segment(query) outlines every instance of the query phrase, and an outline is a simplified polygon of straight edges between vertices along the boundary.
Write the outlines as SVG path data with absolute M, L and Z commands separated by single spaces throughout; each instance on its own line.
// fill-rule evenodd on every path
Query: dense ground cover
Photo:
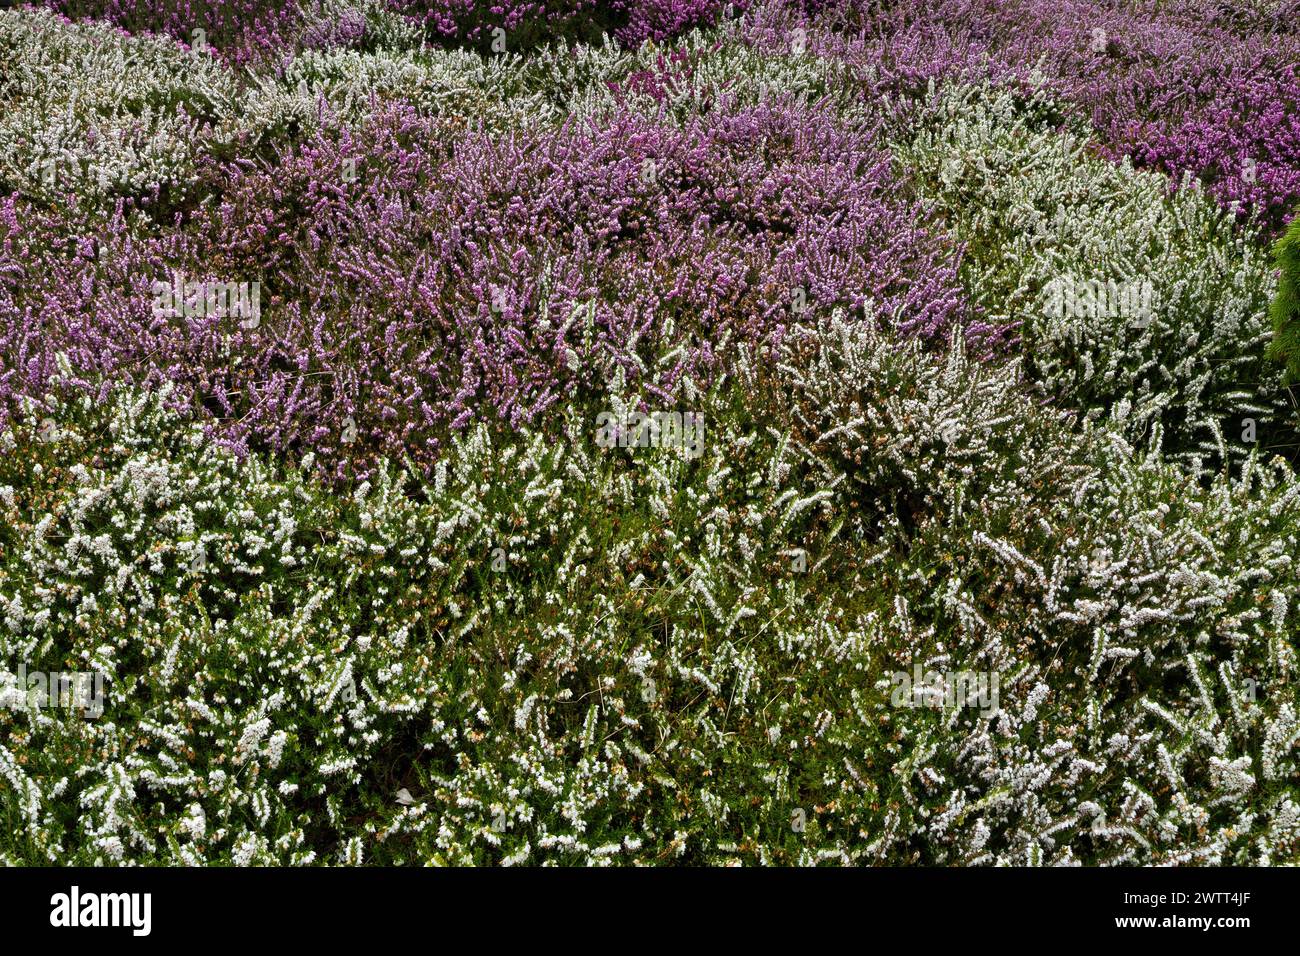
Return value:
M 1286 359 L 1294 356 L 1295 237 L 1281 239 L 1300 194 L 1300 51 L 1292 9 L 1260 0 L 1230 15 L 1202 0 L 716 3 L 670 0 L 560 2 L 54 0 L 0 12 L 0 819 L 0 859 L 10 863 L 523 863 L 1256 864 L 1300 862 L 1300 488 Z M 93 707 L 33 695 L 32 674 L 92 674 L 104 688 Z

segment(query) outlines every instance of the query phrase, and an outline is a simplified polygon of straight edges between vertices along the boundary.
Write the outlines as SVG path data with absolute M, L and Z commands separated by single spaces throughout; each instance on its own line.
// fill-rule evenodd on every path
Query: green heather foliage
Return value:
M 1271 304 L 1270 313 L 1273 322 L 1274 338 L 1270 345 L 1269 356 L 1285 364 L 1285 374 L 1288 384 L 1300 380 L 1300 219 L 1296 219 L 1277 241 L 1274 248 L 1280 278 L 1277 293 Z

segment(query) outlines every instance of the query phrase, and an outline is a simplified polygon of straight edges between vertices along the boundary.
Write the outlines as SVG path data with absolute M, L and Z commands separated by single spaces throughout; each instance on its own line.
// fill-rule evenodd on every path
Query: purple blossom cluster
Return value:
M 648 39 L 658 42 L 667 40 L 689 29 L 714 23 L 729 10 L 733 15 L 747 8 L 747 0 L 549 0 L 408 0 L 387 0 L 391 7 L 423 24 L 434 36 L 450 40 L 476 42 L 498 29 L 506 34 L 521 33 L 525 43 L 537 38 L 570 38 L 609 29 L 625 45 L 635 46 Z
M 1286 220 L 1300 199 L 1300 35 L 1295 4 L 1275 3 L 1271 13 L 1235 11 L 1229 5 L 1197 0 L 1168 3 L 1146 0 L 933 0 L 881 5 L 849 0 L 836 6 L 839 31 L 810 30 L 809 46 L 819 54 L 844 57 L 865 71 L 881 69 L 915 85 L 933 77 L 984 74 L 1001 79 L 1035 73 L 1091 123 L 1111 156 L 1130 155 L 1136 164 L 1165 171 L 1176 184 L 1190 173 L 1226 206 L 1235 203 L 1275 226 Z M 752 41 L 785 44 L 794 20 L 779 12 L 774 21 L 751 20 Z
M 73 20 L 101 20 L 110 22 L 132 33 L 165 34 L 192 48 L 205 49 L 235 64 L 245 64 L 274 56 L 295 43 L 308 24 L 303 12 L 313 6 L 313 0 L 43 0 L 43 4 Z
M 984 316 L 961 291 L 961 247 L 933 219 L 886 146 L 903 99 L 920 103 L 938 78 L 1048 84 L 1099 134 L 1100 148 L 1173 173 L 1199 176 L 1217 196 L 1277 219 L 1300 197 L 1300 54 L 1294 34 L 1249 22 L 1188 14 L 1189 5 L 1122 4 L 1108 0 L 926 0 L 881 6 L 857 1 L 726 6 L 717 0 L 634 0 L 483 4 L 475 0 L 395 0 L 350 6 L 331 19 L 323 0 L 50 0 L 61 12 L 189 39 L 197 22 L 232 61 L 253 61 L 264 51 L 363 46 L 373 12 L 414 19 L 435 33 L 472 40 L 494 24 L 555 35 L 615 13 L 622 43 L 667 42 L 652 70 L 640 66 L 607 85 L 618 107 L 612 115 L 491 132 L 463 115 L 434 115 L 412 103 L 377 104 L 360 124 L 328 119 L 255 150 L 196 151 L 199 203 L 141 211 L 126 200 L 108 214 L 10 193 L 0 204 L 0 408 L 45 389 L 62 361 L 86 388 L 117 380 L 180 385 L 175 394 L 206 408 L 234 447 L 310 450 L 342 471 L 390 454 L 432 462 L 450 434 L 486 417 L 519 426 L 616 374 L 662 398 L 685 376 L 707 383 L 733 349 L 775 347 L 802 313 L 869 315 L 901 334 L 942 342 L 956 324 L 987 354 L 1014 339 L 1013 323 Z M 810 102 L 774 91 L 742 106 L 714 76 L 707 107 L 673 119 L 669 100 L 694 82 L 699 45 L 671 45 L 674 34 L 744 11 L 723 33 L 736 47 L 801 60 L 835 61 L 848 71 L 837 102 Z M 214 282 L 259 282 L 263 315 L 251 327 L 221 315 L 159 316 L 151 289 L 177 275 Z M 659 104 L 658 117 L 634 106 L 643 93 Z
M 486 0 L 387 0 L 391 8 L 421 24 L 433 37 L 453 41 L 478 42 L 498 29 L 508 34 L 522 31 L 531 38 L 565 36 L 568 31 L 577 30 L 596 18 L 602 6 L 598 0 Z
M 772 346 L 802 312 L 871 309 L 905 334 L 936 338 L 970 317 L 958 283 L 956 251 L 926 230 L 924 208 L 904 198 L 876 130 L 847 127 L 828 111 L 773 104 L 706 115 L 680 129 L 625 112 L 608 123 L 491 137 L 399 107 L 378 114 L 360 131 L 324 129 L 268 165 L 210 162 L 204 172 L 222 187 L 222 201 L 199 209 L 185 228 L 136 239 L 123 211 L 83 232 L 60 216 L 10 196 L 0 228 L 0 351 L 14 359 L 0 384 L 6 395 L 41 391 L 63 353 L 81 378 L 172 379 L 231 426 L 230 440 L 336 452 L 350 417 L 365 448 L 429 460 L 445 434 L 487 414 L 519 425 L 617 369 L 630 381 L 663 394 L 685 373 L 706 381 L 727 349 Z M 262 283 L 262 315 L 256 328 L 215 316 L 178 320 L 154 315 L 152 285 L 179 270 L 189 277 L 224 276 Z M 997 330 L 976 324 L 971 331 L 992 340 Z
M 1004 56 L 1024 63 L 1039 62 L 1067 97 L 1089 111 L 1094 126 L 1113 153 L 1130 155 L 1139 165 L 1162 169 L 1178 182 L 1187 173 L 1201 180 L 1221 202 L 1256 208 L 1265 218 L 1279 223 L 1300 199 L 1300 35 L 1279 30 L 1280 22 L 1244 32 L 1240 21 L 1226 20 L 1214 5 L 1108 4 L 1085 3 L 1080 0 L 1015 0 L 999 7 L 998 23 L 1007 25 Z M 1191 15 L 1194 10 L 1209 10 L 1210 17 Z
M 648 39 L 658 42 L 665 41 L 693 27 L 709 25 L 728 14 L 735 15 L 744 11 L 749 5 L 745 0 L 614 0 L 612 7 L 627 19 L 616 29 L 616 36 L 624 43 L 634 46 Z

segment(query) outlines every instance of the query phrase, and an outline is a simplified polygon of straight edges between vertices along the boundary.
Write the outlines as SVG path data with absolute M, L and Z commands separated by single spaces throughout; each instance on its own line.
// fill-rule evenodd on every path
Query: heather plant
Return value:
M 431 39 L 445 44 L 466 45 L 494 54 L 529 50 L 553 41 L 598 43 L 602 36 L 612 36 L 631 49 L 647 41 L 662 42 L 695 27 L 711 25 L 724 15 L 728 4 L 721 0 L 519 0 L 491 3 L 481 0 L 388 0 L 392 8 L 422 25 Z M 748 4 L 743 0 L 730 3 L 732 16 L 743 12 Z
M 1098 22 L 1095 15 L 1070 6 L 1058 7 L 1058 37 L 1072 17 L 1078 32 L 1104 30 L 1106 42 L 1088 45 L 1101 48 L 1099 78 L 1079 84 L 1074 98 L 1082 104 L 1097 96 L 1093 122 L 1107 142 L 1142 165 L 1166 170 L 1177 183 L 1187 171 L 1203 180 L 1209 192 L 1227 206 L 1254 209 L 1275 225 L 1300 196 L 1300 73 L 1300 46 L 1297 37 L 1264 29 L 1248 32 L 1225 30 L 1216 22 L 1217 4 L 1201 4 L 1194 14 L 1180 16 L 1157 9 L 1118 10 L 1116 23 Z M 1057 43 L 1062 55 L 1058 74 L 1067 84 L 1073 53 L 1082 47 L 1075 32 L 1072 44 Z
M 71 19 L 82 21 L 105 21 L 133 34 L 153 34 L 170 36 L 198 55 L 212 56 L 240 65 L 273 60 L 285 46 L 291 44 L 303 27 L 315 24 L 318 20 L 304 22 L 303 9 L 315 6 L 311 0 L 198 0 L 41 0 L 41 4 Z
M 1219 473 L 1204 492 L 1155 451 L 1135 452 L 1109 428 L 1066 437 L 1022 397 L 1010 398 L 1015 368 L 991 373 L 970 369 L 958 349 L 920 373 L 934 381 L 911 400 L 896 388 L 870 396 L 896 357 L 882 355 L 865 326 L 821 336 L 807 372 L 794 376 L 811 433 L 833 438 L 826 458 L 862 469 L 863 449 L 879 447 L 916 472 L 927 493 L 905 524 L 906 558 L 877 566 L 886 586 L 917 584 L 928 599 L 904 592 L 898 613 L 921 617 L 899 669 L 923 642 L 958 670 L 979 661 L 1000 674 L 1005 713 L 990 722 L 936 715 L 926 731 L 911 725 L 909 804 L 933 807 L 900 832 L 924 830 L 929 848 L 910 859 L 943 862 L 1240 862 L 1294 858 L 1296 796 L 1278 759 L 1297 739 L 1291 590 L 1296 568 L 1287 543 L 1296 534 L 1296 478 L 1280 459 L 1263 468 L 1253 457 L 1238 479 Z M 1257 787 L 1272 794 L 1262 815 L 1244 810 L 1239 794 Z M 1256 691 L 1265 685 L 1276 695 L 1259 711 Z M 961 745 L 951 739 L 962 725 L 972 729 Z M 1267 767 L 1257 761 L 1258 745 L 1269 751 Z M 1260 827 L 1244 836 L 1238 820 Z M 869 470 L 866 487 L 880 486 Z M 1009 438 L 1016 451 L 996 447 Z
M 359 126 L 388 103 L 399 102 L 426 116 L 454 117 L 493 131 L 560 124 L 578 112 L 570 103 L 602 93 L 612 103 L 607 84 L 618 81 L 630 68 L 630 59 L 611 39 L 599 46 L 545 47 L 525 57 L 512 53 L 489 57 L 461 49 L 308 50 L 289 59 L 276 75 L 259 77 L 248 96 L 249 128 L 315 130 L 341 120 Z
M 878 319 L 905 335 L 938 336 L 967 313 L 957 285 L 956 253 L 931 239 L 921 207 L 896 194 L 888 155 L 871 125 L 838 123 L 832 114 L 775 102 L 666 125 L 625 113 L 598 127 L 466 134 L 458 123 L 395 105 L 361 130 L 331 126 L 265 165 L 247 161 L 207 164 L 204 181 L 221 200 L 200 204 L 186 230 L 153 230 L 119 209 L 90 236 L 62 215 L 11 197 L 0 220 L 8 244 L 0 248 L 0 333 L 9 344 L 3 375 L 8 394 L 40 394 L 61 352 L 87 381 L 101 374 L 150 384 L 169 379 L 232 426 L 227 438 L 265 448 L 315 449 L 322 464 L 346 469 L 376 453 L 433 461 L 448 432 L 486 415 L 519 423 L 539 414 L 571 389 L 591 386 L 605 357 L 651 387 L 668 387 L 682 374 L 707 377 L 731 343 L 774 344 L 792 319 L 841 304 L 858 310 L 871 295 Z M 261 324 L 250 327 L 208 316 L 176 323 L 154 314 L 153 284 L 178 273 L 218 282 L 257 281 L 265 288 Z M 342 456 L 346 418 L 355 421 L 356 443 Z M 974 326 L 987 339 L 997 330 Z
M 155 387 L 168 379 L 204 382 L 207 368 L 220 368 L 230 360 L 223 331 L 242 336 L 245 330 L 204 317 L 181 323 L 154 313 L 153 281 L 171 277 L 171 269 L 184 265 L 185 246 L 178 236 L 152 237 L 136 224 L 141 214 L 128 211 L 121 202 L 108 212 L 73 201 L 67 209 L 46 208 L 15 194 L 0 200 L 0 417 L 8 417 L 21 397 L 43 395 L 63 363 L 75 373 L 64 377 L 72 384 L 94 390 L 115 382 L 135 380 Z
M 463 50 L 437 51 L 432 54 L 408 51 L 307 50 L 288 61 L 279 75 L 260 77 L 249 98 L 252 109 L 267 117 L 269 126 L 314 131 L 337 120 L 363 125 L 372 112 L 394 101 L 408 104 L 426 114 L 483 117 L 506 126 L 517 125 L 537 102 L 521 96 L 517 107 L 511 95 L 516 90 L 521 61 L 514 56 L 488 60 Z
M 5 567 L 5 624 L 16 636 L 8 654 L 77 653 L 78 634 L 113 642 L 145 670 L 112 669 L 111 722 L 60 725 L 41 716 L 9 742 L 16 746 L 33 734 L 54 753 L 86 743 L 108 744 L 131 726 L 133 759 L 85 774 L 71 787 L 46 780 L 25 752 L 5 772 L 23 800 L 5 807 L 22 815 L 23 850 L 44 853 L 73 838 L 85 862 L 153 858 L 179 862 L 357 860 L 394 852 L 372 835 L 347 829 L 357 810 L 371 820 L 394 803 L 395 785 L 444 766 L 459 794 L 447 824 L 492 840 L 487 825 L 517 808 L 508 786 L 496 809 L 475 804 L 469 795 L 516 776 L 513 760 L 496 761 L 510 741 L 477 730 L 527 704 L 511 687 L 538 690 L 551 680 L 613 694 L 612 673 L 643 696 L 655 679 L 627 672 L 619 635 L 587 615 L 608 618 L 610 585 L 636 574 L 622 559 L 663 540 L 655 515 L 687 477 L 704 495 L 687 508 L 664 569 L 695 560 L 714 566 L 723 555 L 691 557 L 719 478 L 668 452 L 650 451 L 657 462 L 647 476 L 623 452 L 598 452 L 589 419 L 569 422 L 570 446 L 539 435 L 513 439 L 476 426 L 423 489 L 420 506 L 387 471 L 333 505 L 292 475 L 275 482 L 263 465 L 239 461 L 204 440 L 202 428 L 167 411 L 165 402 L 117 393 L 110 404 L 29 406 L 12 440 L 32 449 L 0 497 L 11 508 L 5 553 L 32 563 L 33 574 Z M 608 745 L 571 770 L 547 757 L 518 782 L 542 795 L 552 775 L 571 792 L 530 827 L 547 857 L 607 859 L 612 850 L 570 839 L 572 814 L 613 814 L 641 789 Z M 618 494 L 625 520 L 602 528 L 573 505 L 601 487 Z M 386 770 L 389 741 L 409 733 L 429 734 L 420 764 Z M 28 521 L 27 510 L 47 481 L 67 489 L 48 520 Z M 666 686 L 709 686 L 710 678 L 686 658 L 663 678 Z M 58 594 L 8 593 L 8 584 L 58 578 L 66 582 Z M 531 558 L 554 544 L 564 547 L 564 565 L 553 570 Z M 778 518 L 758 505 L 749 510 L 748 536 Z M 597 718 L 586 706 L 564 738 L 567 747 Z M 622 729 L 633 753 L 641 736 L 608 711 L 599 724 Z M 566 609 L 548 625 L 529 610 L 536 601 Z M 99 646 L 87 665 L 108 667 L 115 648 Z M 296 608 L 281 625 L 269 616 L 286 599 Z M 466 746 L 477 756 L 473 768 L 449 757 Z M 583 567 L 595 559 L 620 576 L 612 579 Z M 552 660 L 542 673 L 528 663 L 539 652 Z M 789 527 L 815 500 L 780 519 Z M 625 831 L 626 852 L 635 853 L 641 840 Z M 515 652 L 508 635 L 529 637 Z M 481 844 L 474 836 L 456 856 Z M 589 479 L 598 484 L 570 498 Z M 776 489 L 753 491 L 767 501 Z
M 310 861 L 279 805 L 283 797 L 270 783 L 286 751 L 287 733 L 269 726 L 286 704 L 285 688 L 262 695 L 259 673 L 282 666 L 286 658 L 272 648 L 314 618 L 323 595 L 295 612 L 295 621 L 271 624 L 277 597 L 311 560 L 312 543 L 305 535 L 303 517 L 326 506 L 308 496 L 302 481 L 224 452 L 205 438 L 201 425 L 166 410 L 167 386 L 161 393 L 134 398 L 117 389 L 100 434 L 77 427 L 96 405 L 88 395 L 77 406 L 28 406 L 27 426 L 5 434 L 10 453 L 21 442 L 19 473 L 5 475 L 4 589 L 8 592 L 18 561 L 32 560 L 39 590 L 5 595 L 5 660 L 69 658 L 107 678 L 106 720 L 78 726 L 43 711 L 5 713 L 4 763 L 10 784 L 21 785 L 22 803 L 5 803 L 16 838 L 34 860 L 53 861 L 63 846 L 85 863 L 111 863 L 148 856 L 185 863 L 199 859 L 193 847 L 225 847 L 227 860 L 245 863 L 268 859 L 272 850 L 259 828 L 275 833 L 280 860 Z M 64 754 L 99 745 L 118 751 L 101 764 L 50 777 L 17 768 L 10 748 L 29 736 Z M 37 528 L 26 523 L 23 512 L 43 486 L 66 494 Z M 254 662 L 252 633 L 257 628 L 269 643 Z M 145 736 L 119 736 L 128 725 Z M 168 810 L 181 794 L 190 798 Z
M 605 88 L 604 76 L 632 76 L 634 64 L 609 44 L 562 59 L 558 50 L 501 64 L 460 51 L 392 55 L 348 50 L 304 53 L 289 63 L 284 79 L 245 96 L 238 141 L 245 147 L 299 124 L 316 138 L 301 147 L 288 144 L 269 162 L 243 148 L 236 162 L 207 161 L 191 228 L 180 231 L 121 210 L 85 221 L 86 203 L 65 215 L 14 198 L 8 202 L 5 287 L 0 297 L 7 353 L 6 393 L 40 393 L 61 351 L 84 373 L 179 383 L 182 392 L 244 427 L 240 434 L 279 447 L 341 441 L 345 418 L 362 421 L 360 450 L 378 443 L 392 453 L 437 441 L 449 422 L 469 414 L 487 387 L 486 405 L 514 417 L 529 388 L 543 405 L 558 392 L 544 378 L 567 379 L 585 349 L 636 341 L 641 334 L 611 298 L 618 283 L 635 281 L 640 327 L 695 343 L 672 367 L 655 372 L 669 381 L 690 361 L 712 362 L 710 334 L 778 335 L 781 317 L 875 292 L 904 330 L 933 334 L 962 309 L 942 249 L 930 250 L 917 211 L 888 200 L 885 183 L 868 177 L 854 183 L 858 165 L 883 169 L 884 153 L 873 154 L 870 114 L 841 125 L 824 107 L 805 119 L 815 86 L 780 100 L 764 80 L 712 103 L 713 93 L 689 89 L 673 108 L 675 130 L 659 126 L 654 102 L 639 102 L 636 119 L 622 95 L 605 97 L 592 133 L 546 129 L 567 107 L 546 100 L 545 90 Z M 494 383 L 491 352 L 416 355 L 415 376 L 374 391 L 370 378 L 406 364 L 429 334 L 427 305 L 404 319 L 418 334 L 400 333 L 388 316 L 403 316 L 410 280 L 393 278 L 393 254 L 436 277 L 420 294 L 444 329 L 461 325 L 460 312 L 499 314 L 503 295 L 522 295 L 518 322 L 531 322 L 537 309 L 568 319 L 567 339 L 544 348 L 534 381 Z M 262 280 L 269 291 L 267 327 L 252 331 L 212 322 L 163 323 L 151 312 L 151 285 L 177 271 L 221 281 Z M 773 142 L 825 120 L 834 130 L 796 147 L 797 167 L 729 141 Z M 467 117 L 483 111 L 519 135 L 513 142 L 478 134 L 456 147 L 460 158 L 442 168 Z M 427 260 L 425 243 L 452 249 L 465 242 L 468 272 Z M 602 203 L 616 211 L 628 204 L 651 225 L 609 226 L 598 220 Z M 371 270 L 339 283 L 333 258 L 350 247 Z M 379 398 L 384 424 L 377 433 L 363 412 L 390 387 L 416 418 Z M 383 74 L 402 103 L 372 119 Z M 360 344 L 383 337 L 369 367 L 351 368 Z M 756 301 L 761 312 L 742 333 L 724 331 Z M 372 65 L 382 71 L 356 85 L 325 87 Z M 680 334 L 657 319 L 680 309 L 691 316 Z M 443 342 L 466 347 L 483 332 L 462 327 Z M 443 63 L 452 71 L 424 85 L 398 90 L 412 74 L 431 78 Z M 573 285 L 541 301 L 559 267 Z M 721 196 L 720 189 L 736 194 L 701 215 L 700 195 Z M 817 181 L 839 183 L 820 197 L 799 195 Z M 819 226 L 841 206 L 850 217 L 830 231 Z M 901 268 L 908 256 L 939 260 L 940 267 Z M 748 57 L 744 63 L 802 63 L 808 59 Z M 419 202 L 411 208 L 401 196 L 421 180 Z M 670 286 L 664 261 L 687 264 Z M 558 186 L 575 201 L 561 207 L 548 195 Z M 696 38 L 690 58 L 704 61 L 706 40 Z M 750 212 L 744 194 L 774 208 Z M 314 251 L 305 258 L 292 250 L 302 240 Z M 598 167 L 608 159 L 617 165 L 612 179 Z M 502 236 L 520 230 L 505 251 Z M 605 345 L 592 338 L 604 326 Z
M 1285 26 L 1294 15 L 1263 9 L 1252 30 L 1247 19 L 1224 16 L 1224 6 L 1209 0 L 1172 4 L 1150 0 L 969 0 L 876 4 L 851 1 L 840 6 L 851 33 L 861 30 L 872 58 L 891 58 L 902 48 L 917 62 L 927 50 L 937 64 L 929 76 L 952 75 L 952 65 L 984 59 L 989 77 L 1003 80 L 1006 73 L 1041 72 L 1072 112 L 1086 116 L 1114 156 L 1129 155 L 1137 165 L 1162 170 L 1177 184 L 1190 172 L 1226 207 L 1255 212 L 1274 227 L 1300 198 L 1300 40 Z M 828 55 L 860 56 L 854 46 L 832 38 L 824 42 Z
M 974 82 L 989 78 L 1002 82 L 1032 73 L 1034 61 L 1014 62 L 995 57 L 989 43 L 989 25 L 981 16 L 954 16 L 926 5 L 867 4 L 851 0 L 828 3 L 773 2 L 754 5 L 736 28 L 745 45 L 771 53 L 785 52 L 845 65 L 873 100 L 893 101 L 923 98 L 930 82 L 944 80 Z
M 730 379 L 704 392 L 684 380 L 670 396 L 631 392 L 616 370 L 605 393 L 514 431 L 476 424 L 457 439 L 427 481 L 386 468 L 350 492 L 331 493 L 282 467 L 224 453 L 158 396 L 32 403 L 6 435 L 0 501 L 7 514 L 1 595 L 6 654 L 101 668 L 111 675 L 104 720 L 8 712 L 2 760 L 8 860 L 179 862 L 630 863 L 1060 863 L 1295 862 L 1299 853 L 1292 600 L 1300 489 L 1285 466 L 1254 466 L 1202 489 L 1153 453 L 1136 453 L 1107 428 L 1074 433 L 1020 392 L 1016 366 L 972 361 L 958 337 L 941 358 L 843 316 L 790 330 L 777 365 L 741 356 Z M 693 409 L 708 423 L 701 458 L 657 446 L 602 449 L 595 440 L 596 409 L 649 405 Z M 996 708 L 900 706 L 890 676 L 916 667 L 999 674 Z
M 243 414 L 248 391 L 233 383 L 214 396 L 222 412 L 278 446 L 303 442 L 330 461 L 347 415 L 355 418 L 364 447 L 431 460 L 446 433 L 488 413 L 518 424 L 538 415 L 571 389 L 592 386 L 598 359 L 609 358 L 648 387 L 668 387 L 681 374 L 706 377 L 729 342 L 775 343 L 792 317 L 841 304 L 859 309 L 868 294 L 876 300 L 879 318 L 904 334 L 934 337 L 966 313 L 956 286 L 956 258 L 926 234 L 923 211 L 891 193 L 888 160 L 870 128 L 840 125 L 828 114 L 770 105 L 702 116 L 682 129 L 623 114 L 606 125 L 487 137 L 399 109 L 384 115 L 358 139 L 323 133 L 267 170 L 223 169 L 224 202 L 205 211 L 196 231 L 206 248 L 219 249 L 232 274 L 263 270 L 276 302 L 263 329 L 242 338 L 243 366 L 232 373 L 260 383 L 252 415 Z M 355 159 L 356 180 L 344 176 L 347 160 Z
M 421 35 L 417 26 L 392 10 L 383 0 L 315 0 L 299 5 L 303 23 L 297 44 L 307 50 L 404 50 L 420 47 Z
M 680 37 L 668 52 L 647 44 L 632 54 L 619 73 L 572 96 L 570 112 L 578 116 L 604 115 L 620 108 L 684 122 L 707 112 L 753 106 L 773 99 L 832 110 L 847 121 L 869 121 L 887 115 L 869 78 L 855 72 L 842 60 L 816 56 L 787 42 L 754 43 L 741 26 L 725 23 L 716 30 L 694 30 Z
M 867 79 L 854 73 L 840 60 L 798 53 L 788 47 L 761 45 L 740 40 L 737 25 L 724 25 L 717 29 L 694 29 L 680 36 L 668 51 L 649 43 L 629 51 L 607 36 L 600 45 L 551 43 L 522 55 L 509 52 L 491 57 L 456 48 L 306 51 L 295 56 L 274 76 L 260 77 L 247 109 L 251 114 L 286 112 L 301 129 L 318 127 L 322 97 L 335 115 L 361 122 L 378 102 L 401 100 L 427 115 L 455 115 L 494 131 L 560 125 L 567 120 L 594 119 L 603 123 L 622 112 L 637 112 L 649 118 L 685 123 L 714 109 L 733 110 L 779 99 L 786 102 L 832 104 L 840 116 L 862 118 L 880 115 L 880 111 L 862 91 Z
M 1158 424 L 1171 452 L 1184 459 L 1240 454 L 1270 422 L 1281 421 L 1285 407 L 1279 380 L 1262 357 L 1268 330 L 1266 312 L 1276 281 L 1256 238 L 1192 187 L 1171 195 L 1163 177 L 1089 155 L 1089 140 L 1076 129 L 1057 129 L 1057 109 L 1042 91 L 1028 97 L 1007 88 L 954 86 L 937 91 L 933 106 L 918 120 L 911 143 L 900 144 L 899 161 L 914 170 L 920 187 L 944 209 L 944 221 L 964 245 L 963 284 L 993 320 L 1012 323 L 1019 331 L 1027 373 L 1063 403 L 1091 414 L 1115 414 L 1133 436 L 1150 436 Z M 1085 298 L 1070 309 L 1052 307 L 1052 285 L 1061 282 L 1140 282 L 1150 289 L 1150 310 L 1118 315 Z
M 165 38 L 127 36 L 104 24 L 71 24 L 41 9 L 0 10 L 0 181 L 10 189 L 58 203 L 69 193 L 110 201 L 116 196 L 143 196 L 163 190 L 181 194 L 193 185 L 195 158 L 205 147 L 214 148 L 232 134 L 239 100 L 237 86 L 228 71 L 216 61 L 187 51 Z
M 1267 453 L 1286 416 L 1281 372 L 1264 355 L 1272 298 L 1275 358 L 1290 359 L 1292 236 L 1279 243 L 1280 283 L 1262 243 L 1295 198 L 1295 30 L 1284 4 L 1151 0 L 833 2 L 300 0 L 270 9 L 260 1 L 63 0 L 0 14 L 0 331 L 0 864 L 1260 865 L 1300 863 L 1300 700 L 1295 690 L 1300 492 L 1293 466 Z M 95 706 L 51 694 L 60 673 L 91 677 Z M 38 169 L 48 155 L 69 167 L 52 188 Z M 252 288 L 257 309 L 231 310 L 232 291 Z
M 658 42 L 668 40 L 694 27 L 711 25 L 725 15 L 742 16 L 749 5 L 745 0 L 611 0 L 609 5 L 626 19 L 615 30 L 615 35 L 627 45 L 635 47 L 647 39 Z
M 389 0 L 392 8 L 420 24 L 431 39 L 450 45 L 470 45 L 483 52 L 500 53 L 526 50 L 554 39 L 595 41 L 612 25 L 609 6 L 594 0 L 511 0 L 495 3 L 484 0 Z

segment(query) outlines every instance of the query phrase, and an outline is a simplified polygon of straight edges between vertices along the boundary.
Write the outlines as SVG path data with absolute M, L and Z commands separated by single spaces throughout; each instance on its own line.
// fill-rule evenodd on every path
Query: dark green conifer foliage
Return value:
M 1281 274 L 1279 287 L 1270 309 L 1274 330 L 1274 339 L 1269 350 L 1270 357 L 1286 364 L 1285 379 L 1288 385 L 1300 380 L 1300 218 L 1296 218 L 1273 248 Z

